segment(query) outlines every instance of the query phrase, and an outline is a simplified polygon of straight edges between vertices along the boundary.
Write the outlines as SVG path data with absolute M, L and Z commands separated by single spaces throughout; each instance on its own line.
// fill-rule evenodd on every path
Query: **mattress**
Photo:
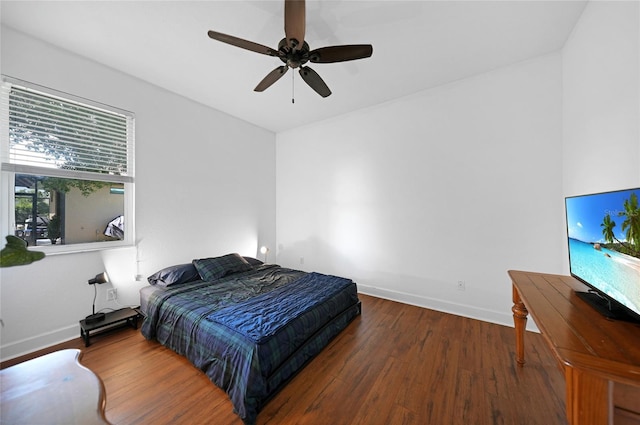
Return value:
M 147 313 L 148 300 L 151 296 L 153 292 L 160 291 L 164 291 L 164 289 L 156 286 L 149 285 L 141 288 L 139 292 L 140 296 L 140 309 L 146 317 Z

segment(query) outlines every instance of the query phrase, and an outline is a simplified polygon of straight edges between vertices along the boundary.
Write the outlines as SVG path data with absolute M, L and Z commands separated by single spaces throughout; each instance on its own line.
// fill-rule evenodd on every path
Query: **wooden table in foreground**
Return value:
M 575 295 L 575 290 L 584 291 L 588 288 L 574 277 L 512 270 L 508 272 L 513 284 L 513 311 L 516 333 L 516 359 L 519 366 L 524 366 L 524 333 L 528 313 L 530 313 L 544 338 L 556 358 L 565 377 L 566 387 L 566 414 L 570 425 L 640 424 L 640 325 L 607 319 Z
M 106 402 L 104 385 L 98 376 L 78 362 L 82 352 L 77 349 L 68 349 L 54 352 L 13 366 L 0 371 L 0 423 L 13 424 L 76 424 L 80 425 L 101 424 L 108 424 L 104 412 Z

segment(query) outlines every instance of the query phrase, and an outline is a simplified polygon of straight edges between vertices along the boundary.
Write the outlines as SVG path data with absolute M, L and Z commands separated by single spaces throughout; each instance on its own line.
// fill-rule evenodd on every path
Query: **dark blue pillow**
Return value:
M 200 279 L 198 272 L 192 263 L 188 263 L 186 264 L 176 265 L 168 267 L 157 272 L 147 278 L 148 282 L 152 285 L 156 285 L 162 287 L 168 287 L 174 285 L 191 282 Z
M 218 279 L 233 273 L 235 273 L 252 270 L 253 266 L 248 263 L 243 257 L 236 253 L 235 253 L 222 256 L 202 259 L 194 259 L 192 262 L 196 269 L 202 280 L 206 281 L 210 281 Z

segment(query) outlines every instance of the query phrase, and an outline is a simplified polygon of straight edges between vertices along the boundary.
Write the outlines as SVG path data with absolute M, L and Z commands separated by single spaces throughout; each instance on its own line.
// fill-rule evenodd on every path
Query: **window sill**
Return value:
M 113 249 L 134 247 L 134 244 L 126 241 L 107 241 L 103 242 L 96 242 L 79 244 L 65 245 L 45 245 L 29 246 L 28 249 L 32 251 L 38 251 L 43 252 L 48 256 L 60 255 L 64 254 L 83 253 Z

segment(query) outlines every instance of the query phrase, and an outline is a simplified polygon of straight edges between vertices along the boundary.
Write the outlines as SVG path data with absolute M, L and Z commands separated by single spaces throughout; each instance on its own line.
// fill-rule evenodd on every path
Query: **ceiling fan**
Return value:
M 262 54 L 279 58 L 285 65 L 278 67 L 272 71 L 255 87 L 254 91 L 261 92 L 265 90 L 277 81 L 291 68 L 299 68 L 299 72 L 303 80 L 322 97 L 331 96 L 331 90 L 317 73 L 310 66 L 305 66 L 306 62 L 319 63 L 330 63 L 348 61 L 366 58 L 372 55 L 373 49 L 371 45 L 341 45 L 322 47 L 311 51 L 305 39 L 305 26 L 306 22 L 305 9 L 305 0 L 285 0 L 284 15 L 284 23 L 285 37 L 279 42 L 277 51 L 269 47 L 233 36 L 214 31 L 208 31 L 208 36 L 215 40 Z

